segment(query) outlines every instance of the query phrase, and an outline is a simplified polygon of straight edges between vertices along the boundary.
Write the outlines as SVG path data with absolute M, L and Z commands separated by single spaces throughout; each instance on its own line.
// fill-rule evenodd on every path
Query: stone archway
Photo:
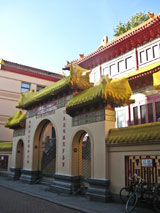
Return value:
M 35 132 L 34 138 L 33 149 L 33 170 L 38 171 L 39 171 L 39 178 L 42 179 L 46 177 L 48 177 L 46 178 L 52 177 L 56 170 L 56 134 L 55 129 L 51 121 L 47 119 L 41 121 L 37 128 Z
M 15 175 L 15 179 L 19 179 L 21 175 L 21 170 L 23 169 L 24 155 L 24 144 L 22 140 L 19 140 L 17 144 L 16 155 L 16 162 Z
M 79 187 L 77 191 L 77 193 L 85 194 L 89 184 L 88 183 L 88 178 L 91 178 L 91 140 L 87 132 L 83 130 L 79 130 L 75 135 L 73 139 L 72 148 L 72 175 L 75 176 L 79 176 L 80 178 Z

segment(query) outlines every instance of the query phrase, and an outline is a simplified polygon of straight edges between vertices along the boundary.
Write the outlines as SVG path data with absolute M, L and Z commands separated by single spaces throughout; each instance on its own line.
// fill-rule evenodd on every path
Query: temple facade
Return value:
M 159 92 L 160 86 L 160 15 L 151 18 L 147 21 L 110 42 L 103 43 L 96 51 L 87 56 L 81 55 L 80 59 L 67 64 L 64 69 L 70 69 L 69 76 L 38 92 L 34 92 L 24 93 L 21 97 L 17 106 L 20 110 L 7 121 L 6 126 L 14 130 L 14 139 L 12 152 L 11 173 L 11 177 L 30 183 L 35 183 L 39 182 L 50 185 L 51 190 L 64 192 L 71 194 L 86 194 L 92 199 L 107 201 L 113 195 L 119 194 L 120 187 L 128 184 L 128 178 L 135 173 L 145 179 L 148 184 L 153 183 L 160 183 L 160 135 L 159 131 L 160 125 L 160 96 Z M 27 110 L 26 114 L 23 114 L 22 110 Z

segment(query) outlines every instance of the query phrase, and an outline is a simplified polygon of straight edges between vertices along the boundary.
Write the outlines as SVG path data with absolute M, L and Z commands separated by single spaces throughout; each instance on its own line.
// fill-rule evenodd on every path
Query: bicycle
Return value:
M 153 205 L 154 209 L 158 212 L 160 212 L 160 185 L 158 184 L 156 184 L 153 188 L 154 195 L 153 200 Z
M 132 212 L 135 208 L 137 204 L 138 200 L 138 198 L 139 194 L 141 198 L 143 196 L 144 188 L 145 187 L 143 187 L 145 183 L 144 179 L 141 179 L 143 178 L 137 176 L 138 179 L 139 177 L 139 180 L 135 186 L 134 189 L 128 199 L 126 203 L 126 212 L 128 213 Z
M 132 177 L 127 178 L 129 179 L 130 183 L 129 185 L 121 188 L 120 193 L 120 198 L 123 204 L 127 204 L 126 203 L 130 195 L 134 190 L 135 185 L 136 187 L 137 181 L 135 179 L 136 175 L 136 174 Z
M 132 212 L 135 208 L 139 200 L 151 200 L 154 208 L 157 212 L 160 212 L 160 186 L 156 184 L 146 187 L 144 186 L 147 186 L 145 182 L 145 180 L 140 177 L 137 176 L 138 179 L 139 177 L 139 180 L 134 189 L 134 190 L 129 197 L 126 203 L 126 211 L 127 213 Z

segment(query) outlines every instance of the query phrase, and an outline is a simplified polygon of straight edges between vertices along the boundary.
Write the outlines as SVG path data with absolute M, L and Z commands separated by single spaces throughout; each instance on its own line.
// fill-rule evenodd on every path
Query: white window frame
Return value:
M 30 91 L 31 88 L 31 84 L 27 82 L 21 82 L 21 93 L 23 93 L 29 91 Z

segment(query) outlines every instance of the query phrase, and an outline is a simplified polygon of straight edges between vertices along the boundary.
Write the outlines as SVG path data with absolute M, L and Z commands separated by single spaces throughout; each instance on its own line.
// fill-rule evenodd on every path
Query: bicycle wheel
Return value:
M 158 194 L 154 196 L 153 203 L 154 209 L 158 212 L 160 212 L 160 194 Z
M 120 191 L 120 198 L 123 204 L 127 204 L 126 203 L 131 193 L 129 189 L 129 187 L 123 187 Z
M 131 194 L 127 201 L 126 206 L 126 212 L 128 213 L 133 211 L 136 206 L 138 200 L 138 196 L 136 192 L 135 192 Z

